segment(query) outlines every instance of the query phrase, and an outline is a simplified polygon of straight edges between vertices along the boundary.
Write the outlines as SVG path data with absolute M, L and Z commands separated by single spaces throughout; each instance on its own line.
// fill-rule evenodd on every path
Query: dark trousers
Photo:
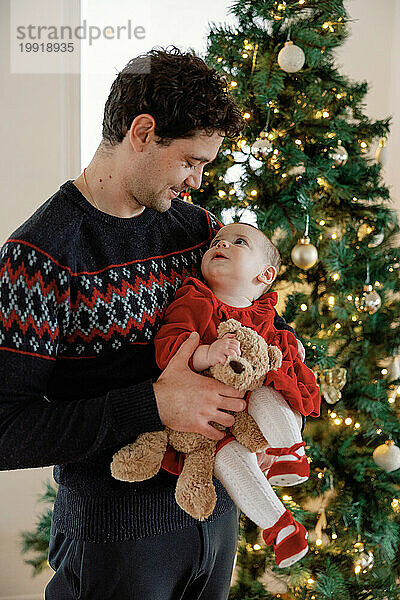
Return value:
M 238 512 L 235 508 L 213 522 L 206 522 L 173 532 L 139 540 L 108 543 L 96 543 L 70 539 L 58 531 L 50 537 L 49 562 L 55 573 L 45 589 L 45 600 L 227 600 L 238 539 Z

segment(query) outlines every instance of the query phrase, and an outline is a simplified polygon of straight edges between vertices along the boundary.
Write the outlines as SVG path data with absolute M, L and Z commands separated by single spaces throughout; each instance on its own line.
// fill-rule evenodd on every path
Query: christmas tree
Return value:
M 225 222 L 241 220 L 249 213 L 279 248 L 283 264 L 274 289 L 291 286 L 283 315 L 305 343 L 307 364 L 314 370 L 322 393 L 321 418 L 308 420 L 304 435 L 312 474 L 308 482 L 296 487 L 275 489 L 284 503 L 308 529 L 310 552 L 290 569 L 277 569 L 272 550 L 265 546 L 255 525 L 243 516 L 237 562 L 230 597 L 239 600 L 283 598 L 301 600 L 359 600 L 400 598 L 400 489 L 400 450 L 398 446 L 400 431 L 396 402 L 400 388 L 398 275 L 400 253 L 392 241 L 399 230 L 396 214 L 390 207 L 389 192 L 383 181 L 382 164 L 390 120 L 370 121 L 363 113 L 363 99 L 368 91 L 367 83 L 355 83 L 337 72 L 333 51 L 344 42 L 349 18 L 341 0 L 236 0 L 230 9 L 237 18 L 237 28 L 212 24 L 208 40 L 206 62 L 226 78 L 227 86 L 241 108 L 247 125 L 240 140 L 225 140 L 216 161 L 206 171 L 201 189 L 192 193 L 192 201 L 209 209 Z

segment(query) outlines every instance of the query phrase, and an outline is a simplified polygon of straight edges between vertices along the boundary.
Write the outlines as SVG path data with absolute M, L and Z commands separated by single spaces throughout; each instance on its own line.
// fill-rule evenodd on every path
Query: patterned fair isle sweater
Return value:
M 200 277 L 201 258 L 220 225 L 206 210 L 177 199 L 166 213 L 158 213 L 150 208 L 134 218 L 118 218 L 99 211 L 86 200 L 69 180 L 11 236 L 0 250 L 0 470 L 54 466 L 54 477 L 59 486 L 53 514 L 53 527 L 72 538 L 98 542 L 136 539 L 171 531 L 191 525 L 197 522 L 179 508 L 174 499 L 176 477 L 162 470 L 156 477 L 142 483 L 128 483 L 114 480 L 109 472 L 112 454 L 143 432 L 164 429 L 157 410 L 152 384 L 159 374 L 154 358 L 153 338 L 160 326 L 163 312 L 186 276 Z M 211 521 L 232 508 L 232 502 L 222 485 L 214 478 L 218 499 Z M 276 315 L 275 327 L 290 329 L 282 318 Z

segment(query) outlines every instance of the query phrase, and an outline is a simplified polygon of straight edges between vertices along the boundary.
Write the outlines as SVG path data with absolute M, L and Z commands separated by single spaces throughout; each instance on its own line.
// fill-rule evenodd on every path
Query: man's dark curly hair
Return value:
M 199 130 L 205 130 L 208 135 L 219 132 L 231 139 L 237 138 L 245 126 L 240 110 L 233 99 L 226 90 L 227 82 L 216 70 L 208 67 L 204 61 L 192 53 L 182 53 L 177 47 L 173 46 L 166 49 L 157 47 L 144 54 L 132 59 L 118 75 L 112 85 L 105 107 L 103 125 L 103 142 L 107 145 L 116 145 L 122 141 L 136 116 L 145 113 L 150 114 L 154 117 L 156 124 L 155 134 L 160 138 L 157 143 L 168 146 L 176 138 L 190 138 Z

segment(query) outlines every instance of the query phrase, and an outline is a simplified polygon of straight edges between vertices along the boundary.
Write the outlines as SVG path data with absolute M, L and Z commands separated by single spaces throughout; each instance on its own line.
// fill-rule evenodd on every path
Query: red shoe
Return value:
M 267 545 L 274 545 L 276 565 L 280 568 L 285 568 L 290 566 L 305 556 L 308 551 L 308 546 L 307 541 L 308 533 L 304 526 L 296 521 L 287 509 L 277 522 L 271 527 L 262 531 L 262 537 Z M 281 529 L 292 524 L 296 530 L 287 536 L 276 545 L 276 537 Z
M 274 462 L 268 471 L 267 478 L 270 484 L 274 486 L 288 486 L 297 485 L 307 480 L 310 474 L 310 468 L 306 455 L 299 456 L 296 450 L 305 445 L 305 441 L 292 446 L 291 448 L 270 448 L 266 449 L 265 453 L 280 456 L 291 455 L 296 456 L 297 460 L 282 460 Z

